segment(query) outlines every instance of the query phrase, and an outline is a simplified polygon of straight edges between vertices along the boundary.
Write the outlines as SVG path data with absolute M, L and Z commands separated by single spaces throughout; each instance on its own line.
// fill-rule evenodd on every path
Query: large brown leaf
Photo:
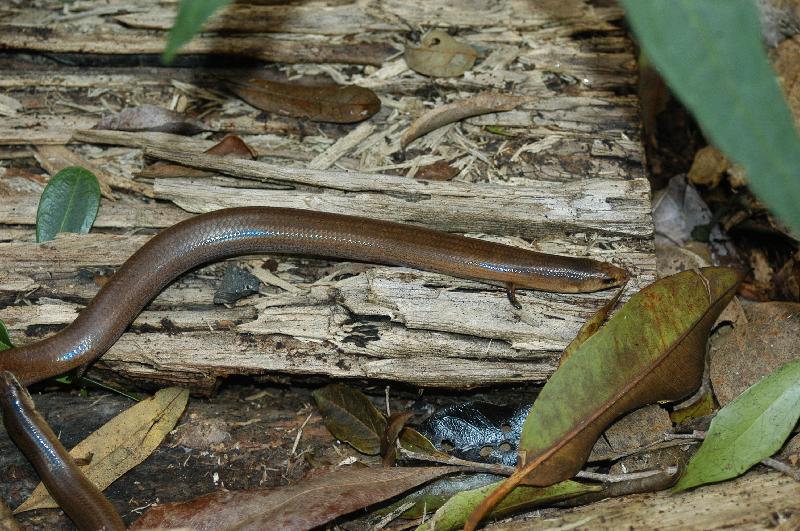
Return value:
M 524 425 L 520 443 L 522 467 L 485 500 L 472 516 L 465 529 L 474 529 L 482 516 L 519 482 L 537 486 L 546 486 L 572 477 L 581 469 L 598 437 L 613 420 L 624 413 L 650 403 L 678 400 L 694 392 L 700 384 L 704 367 L 707 337 L 716 319 L 732 298 L 741 279 L 740 275 L 732 269 L 712 267 L 683 272 L 663 279 L 647 287 L 632 297 L 608 323 L 589 338 L 559 367 L 538 396 Z
M 279 489 L 262 489 L 246 491 L 219 491 L 185 502 L 167 504 L 151 508 L 133 525 L 132 529 L 187 527 L 198 531 L 222 529 L 251 529 L 302 530 L 321 525 L 337 517 L 395 496 L 405 491 L 446 474 L 462 471 L 457 467 L 409 467 L 405 468 L 374 468 L 340 469 L 297 484 Z
M 258 109 L 283 115 L 308 119 L 313 121 L 339 123 L 350 123 L 362 121 L 374 115 L 380 108 L 380 100 L 374 92 L 368 89 L 354 85 L 333 85 L 311 86 L 283 83 L 257 78 L 244 81 L 227 81 L 226 85 L 233 93 Z

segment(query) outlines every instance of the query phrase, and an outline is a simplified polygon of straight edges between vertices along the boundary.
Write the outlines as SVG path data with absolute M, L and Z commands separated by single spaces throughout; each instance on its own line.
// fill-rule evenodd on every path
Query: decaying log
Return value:
M 383 104 L 356 145 L 335 144 L 355 126 L 329 126 L 261 112 L 227 93 L 218 76 L 251 75 L 253 69 L 58 67 L 9 68 L 0 72 L 0 87 L 21 109 L 0 123 L 0 145 L 67 144 L 74 157 L 102 170 L 118 196 L 116 202 L 103 201 L 92 234 L 35 244 L 32 231 L 42 182 L 30 175 L 34 159 L 13 159 L 29 173 L 0 169 L 0 270 L 0 313 L 18 344 L 35 340 L 64 326 L 91 299 L 107 276 L 157 231 L 193 214 L 236 205 L 287 206 L 396 220 L 555 253 L 592 257 L 626 266 L 634 276 L 626 296 L 653 280 L 655 270 L 648 184 L 643 175 L 632 45 L 619 26 L 620 7 L 577 0 L 539 2 L 478 0 L 470 5 L 360 0 L 329 5 L 248 6 L 236 2 L 184 50 L 187 54 L 237 53 L 288 63 L 267 68 L 263 74 L 284 80 L 323 74 L 336 82 L 358 84 L 378 92 Z M 522 310 L 514 310 L 498 286 L 405 269 L 291 256 L 251 256 L 211 265 L 181 278 L 159 295 L 100 363 L 125 375 L 163 382 L 180 382 L 208 392 L 221 377 L 233 374 L 287 374 L 394 380 L 427 386 L 468 387 L 506 382 L 543 381 L 554 369 L 559 352 L 610 293 L 568 295 L 521 291 Z M 24 9 L 8 8 L 0 33 L 0 48 L 50 53 L 151 54 L 160 53 L 174 4 L 111 1 L 101 6 L 65 5 L 54 0 Z M 444 26 L 483 54 L 474 68 L 459 78 L 431 79 L 412 72 L 398 55 L 412 30 Z M 479 116 L 433 131 L 401 149 L 400 134 L 426 110 L 489 90 L 530 98 L 516 110 Z M 90 129 L 104 115 L 144 103 L 173 108 L 203 123 L 208 132 L 193 137 Z M 264 280 L 259 292 L 228 308 L 213 304 L 213 295 L 229 262 L 248 267 Z M 228 132 L 239 134 L 259 154 L 259 161 L 221 160 L 201 154 Z M 208 169 L 213 176 L 193 179 L 135 177 L 156 158 Z M 420 168 L 435 162 L 448 163 L 458 174 L 452 181 L 420 181 L 412 178 Z M 336 161 L 326 170 L 307 170 L 311 160 Z

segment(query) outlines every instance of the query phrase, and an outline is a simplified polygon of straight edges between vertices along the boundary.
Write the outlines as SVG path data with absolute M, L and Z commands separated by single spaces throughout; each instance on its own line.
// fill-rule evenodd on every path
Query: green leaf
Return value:
M 500 518 L 513 513 L 581 495 L 602 490 L 602 486 L 584 484 L 569 480 L 546 487 L 519 486 L 512 490 L 506 498 L 496 506 L 490 514 L 490 518 Z M 416 531 L 448 531 L 461 529 L 469 516 L 477 505 L 489 494 L 504 482 L 500 481 L 475 489 L 461 492 L 452 497 L 435 513 L 431 519 L 418 527 Z
M 651 403 L 680 399 L 694 392 L 700 384 L 704 366 L 706 343 L 711 326 L 735 293 L 740 277 L 733 269 L 711 267 L 680 273 L 660 280 L 637 293 L 601 328 L 582 343 L 551 377 L 535 401 L 523 426 L 519 448 L 525 455 L 525 465 L 541 460 L 525 479 L 528 484 L 546 485 L 570 478 L 581 469 L 600 434 L 614 420 L 626 412 Z
M 163 63 L 168 64 L 173 60 L 179 48 L 189 42 L 201 29 L 206 20 L 216 11 L 229 3 L 229 0 L 181 0 L 177 16 L 169 34 L 167 44 L 162 56 Z
M 373 512 L 377 515 L 386 515 L 413 501 L 414 505 L 401 514 L 399 518 L 410 519 L 419 518 L 423 516 L 429 516 L 443 505 L 454 495 L 472 489 L 476 489 L 498 481 L 503 477 L 492 474 L 482 473 L 460 474 L 436 480 L 410 493 L 393 503 Z
M 762 45 L 759 14 L 755 1 L 748 0 L 622 0 L 628 20 L 646 54 L 676 94 L 694 115 L 711 141 L 731 159 L 745 166 L 751 189 L 798 234 L 800 233 L 800 141 L 793 120 Z
M 610 299 L 593 315 L 584 323 L 576 336 L 570 343 L 563 352 L 559 361 L 559 366 L 563 364 L 581 345 L 599 329 L 606 320 L 611 311 L 617 304 L 627 285 L 627 282 L 619 288 L 614 296 Z
M 402 431 L 399 438 L 401 446 L 406 450 L 417 453 L 426 454 L 434 456 L 447 456 L 447 454 L 438 450 L 429 439 L 414 429 L 406 426 Z
M 13 344 L 11 340 L 7 330 L 1 319 L 0 321 L 0 351 L 6 350 L 12 348 Z
M 312 393 L 324 422 L 329 431 L 338 439 L 347 442 L 360 452 L 370 455 L 379 455 L 381 446 L 381 437 L 387 427 L 387 421 L 381 412 L 377 410 L 368 397 L 361 392 L 343 384 L 333 384 L 317 390 Z
M 760 461 L 772 455 L 780 449 L 800 417 L 800 358 L 782 366 L 750 387 L 742 394 L 719 411 L 711 423 L 706 439 L 689 463 L 683 475 L 672 491 L 679 492 L 702 484 L 720 481 L 738 476 Z
M 88 233 L 95 219 L 100 204 L 100 192 L 99 183 L 93 173 L 81 167 L 69 167 L 60 171 L 52 177 L 43 192 L 38 206 L 36 226 L 37 242 L 42 242 L 54 239 L 57 234 L 63 232 Z

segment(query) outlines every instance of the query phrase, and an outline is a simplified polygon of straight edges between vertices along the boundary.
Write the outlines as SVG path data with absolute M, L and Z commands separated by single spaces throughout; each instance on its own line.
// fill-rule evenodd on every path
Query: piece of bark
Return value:
M 383 43 L 331 43 L 320 39 L 312 46 L 309 42 L 278 38 L 266 35 L 254 36 L 227 36 L 224 40 L 211 36 L 199 35 L 181 48 L 181 54 L 218 54 L 243 56 L 270 62 L 287 63 L 322 62 L 369 65 L 379 65 L 396 50 L 393 46 Z M 97 28 L 93 31 L 75 32 L 65 26 L 53 26 L 46 28 L 44 37 L 38 28 L 4 24 L 0 28 L 0 49 L 13 50 L 23 50 L 56 53 L 137 54 L 152 54 L 159 55 L 163 52 L 165 36 L 137 30 L 121 31 L 117 29 Z
M 601 501 L 587 506 L 569 510 L 553 515 L 488 527 L 493 531 L 504 531 L 577 528 L 604 530 L 616 530 L 622 528 L 671 530 L 696 529 L 713 530 L 732 529 L 759 529 L 772 527 L 800 510 L 800 483 L 780 473 L 752 472 L 741 478 L 674 495 L 664 492 L 628 496 Z
M 64 146 L 46 145 L 36 146 L 37 160 L 39 164 L 52 176 L 68 166 L 80 166 L 90 171 L 97 177 L 99 184 L 102 196 L 108 199 L 115 200 L 113 193 L 109 184 L 110 176 L 104 171 L 94 166 L 75 153 Z

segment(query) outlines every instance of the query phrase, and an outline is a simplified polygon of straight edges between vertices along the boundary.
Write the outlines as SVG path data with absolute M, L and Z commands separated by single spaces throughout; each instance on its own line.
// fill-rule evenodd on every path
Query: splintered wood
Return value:
M 108 65 L 157 63 L 140 55 L 160 53 L 175 10 L 174 2 L 52 2 L 0 6 L 0 50 L 47 53 L 43 56 L 8 52 L 0 58 L 0 161 L 0 315 L 18 344 L 34 341 L 70 323 L 111 272 L 160 229 L 200 212 L 241 205 L 285 206 L 402 221 L 554 253 L 591 257 L 625 266 L 633 276 L 628 295 L 654 280 L 655 271 L 648 181 L 643 176 L 633 48 L 619 25 L 623 14 L 617 6 L 580 0 L 538 2 L 481 0 L 416 3 L 388 0 L 277 6 L 233 4 L 186 47 L 182 65 L 209 65 L 198 54 L 239 54 L 277 64 L 213 70 L 207 66 L 118 68 Z M 97 365 L 125 376 L 186 385 L 207 393 L 221 377 L 234 374 L 305 375 L 389 380 L 452 388 L 546 379 L 555 368 L 560 352 L 611 293 L 564 295 L 525 290 L 519 293 L 522 310 L 514 309 L 497 286 L 408 269 L 289 256 L 253 256 L 230 261 L 262 273 L 261 291 L 226 308 L 211 301 L 227 264 L 214 264 L 180 278 L 159 296 Z M 235 75 L 289 81 L 302 77 L 370 88 L 380 96 L 383 108 L 364 125 L 326 125 L 260 112 L 227 92 L 220 77 Z M 53 155 L 99 169 L 107 191 L 93 233 L 36 245 L 33 226 L 44 174 L 58 168 Z M 476 65 L 459 78 L 431 79 L 409 70 L 401 54 L 409 38 L 434 27 L 444 28 L 480 53 Z M 193 137 L 90 129 L 102 116 L 144 103 L 184 112 L 208 130 Z M 403 132 L 423 113 L 492 90 L 524 99 L 514 110 L 481 115 L 440 127 L 402 147 Z M 156 158 L 212 171 L 210 177 L 149 179 L 136 176 Z M 201 155 L 227 133 L 237 133 L 258 153 L 258 162 Z M 413 178 L 438 163 L 457 175 L 450 181 L 424 181 Z

